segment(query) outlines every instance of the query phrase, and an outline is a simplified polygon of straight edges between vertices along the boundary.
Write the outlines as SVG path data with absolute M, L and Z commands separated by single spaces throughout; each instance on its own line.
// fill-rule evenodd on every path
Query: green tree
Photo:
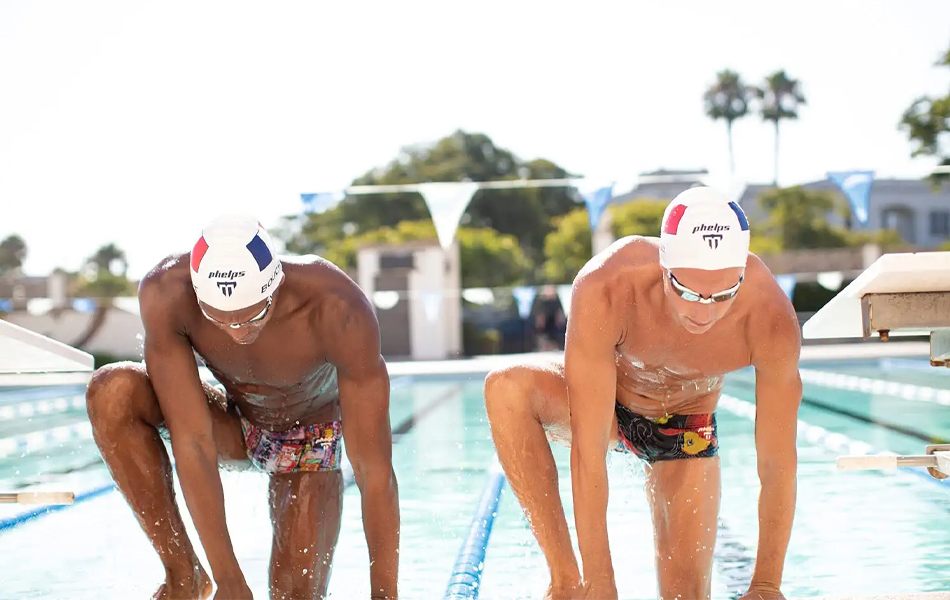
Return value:
M 662 217 L 668 202 L 664 200 L 636 199 L 619 205 L 610 206 L 612 221 L 612 231 L 615 238 L 619 238 L 634 235 L 659 237 Z
M 546 281 L 567 283 L 573 280 L 577 273 L 592 256 L 592 243 L 587 210 L 583 208 L 578 208 L 556 219 L 556 230 L 547 235 L 545 242 L 545 261 L 543 265 L 543 274 Z M 632 235 L 659 236 L 660 225 L 667 202 L 647 199 L 637 199 L 618 205 L 612 205 L 608 207 L 611 217 L 613 237 L 618 238 Z
M 834 225 L 828 222 L 828 214 L 838 214 L 844 219 L 849 210 L 843 198 L 835 192 L 807 189 L 798 186 L 768 190 L 757 199 L 768 214 L 767 220 L 754 231 L 752 237 L 753 251 L 760 254 L 786 250 L 856 246 L 868 243 L 876 243 L 890 249 L 902 246 L 904 242 L 895 231 L 850 231 L 842 226 Z
M 941 166 L 950 166 L 950 148 L 946 143 L 950 129 L 950 91 L 947 95 L 933 98 L 925 96 L 919 97 L 904 111 L 899 127 L 906 132 L 910 141 L 915 144 L 911 156 L 935 156 L 939 161 Z M 950 67 L 950 47 L 934 65 Z M 943 181 L 947 173 L 935 174 L 935 181 Z
M 552 162 L 544 159 L 522 161 L 508 150 L 497 147 L 487 135 L 458 131 L 432 144 L 404 148 L 397 158 L 384 167 L 372 170 L 353 181 L 353 185 L 389 185 L 439 181 L 482 181 L 526 178 L 547 179 L 570 177 L 569 173 Z M 473 227 L 489 227 L 516 238 L 530 259 L 539 260 L 544 236 L 552 230 L 551 217 L 564 213 L 576 206 L 575 194 L 568 188 L 534 188 L 530 189 L 481 190 L 475 194 L 462 220 L 462 224 Z M 351 195 L 335 208 L 320 214 L 308 215 L 299 230 L 286 238 L 288 250 L 299 253 L 315 252 L 327 255 L 328 249 L 348 236 L 358 235 L 383 227 L 393 227 L 401 221 L 428 220 L 430 216 L 422 197 L 416 193 Z
M 747 115 L 749 111 L 749 101 L 754 95 L 754 89 L 744 83 L 739 74 L 727 68 L 719 72 L 715 83 L 705 92 L 703 97 L 706 115 L 715 120 L 723 119 L 726 124 L 729 156 L 731 173 L 735 174 L 735 167 L 732 132 L 733 122 Z
M 567 283 L 573 281 L 577 273 L 592 256 L 592 244 L 588 213 L 585 208 L 577 208 L 567 214 L 554 219 L 555 229 L 545 237 L 544 252 L 546 259 L 543 264 L 543 274 L 546 281 L 550 282 Z
M 789 78 L 783 69 L 766 77 L 763 87 L 756 89 L 756 94 L 760 100 L 760 113 L 763 120 L 773 122 L 775 131 L 774 144 L 774 166 L 773 185 L 778 187 L 779 141 L 779 126 L 781 121 L 787 119 L 797 119 L 800 106 L 806 103 L 799 80 Z
M 524 282 L 532 265 L 513 236 L 501 234 L 491 228 L 475 228 L 463 227 L 457 231 L 461 268 L 462 287 L 492 287 L 516 285 Z M 326 252 L 323 256 L 341 267 L 351 269 L 356 266 L 356 256 L 359 249 L 365 245 L 386 244 L 400 244 L 412 241 L 429 240 L 437 242 L 435 229 L 430 220 L 400 222 L 394 227 L 383 227 L 344 239 Z
M 17 271 L 21 268 L 27 254 L 27 247 L 24 241 L 20 236 L 14 234 L 9 236 L 0 242 L 0 276 L 12 272 Z
M 830 224 L 827 218 L 830 213 L 845 210 L 839 197 L 834 192 L 809 190 L 795 185 L 795 187 L 768 190 L 757 199 L 769 216 L 761 228 L 765 234 L 776 238 L 781 249 L 786 250 L 796 249 L 840 247 L 847 245 L 848 236 L 846 229 Z

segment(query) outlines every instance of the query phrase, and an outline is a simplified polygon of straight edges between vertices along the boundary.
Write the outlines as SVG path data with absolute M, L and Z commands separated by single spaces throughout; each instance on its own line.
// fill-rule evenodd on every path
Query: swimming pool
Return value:
M 919 454 L 925 443 L 920 437 L 950 437 L 950 410 L 940 399 L 950 396 L 950 377 L 918 368 L 924 360 L 881 360 L 802 362 L 806 383 L 799 438 L 799 500 L 782 589 L 788 597 L 933 591 L 950 589 L 950 528 L 946 527 L 950 486 L 915 472 L 834 472 L 833 456 L 852 450 L 885 450 Z M 399 478 L 402 526 L 400 590 L 403 598 L 441 598 L 489 477 L 494 456 L 481 397 L 481 374 L 394 377 L 391 420 L 395 429 L 394 464 Z M 0 531 L 0 598 L 111 598 L 148 597 L 163 577 L 161 566 L 119 493 L 105 492 L 91 500 Z M 72 400 L 81 389 L 0 390 L 0 488 L 9 489 L 26 482 L 81 491 L 108 485 L 108 476 L 83 430 L 84 410 Z M 751 372 L 729 376 L 719 417 L 723 480 L 722 510 L 713 581 L 714 598 L 730 598 L 744 590 L 755 558 L 757 489 L 753 437 Z M 610 456 L 611 499 L 608 515 L 618 586 L 622 598 L 652 598 L 656 595 L 651 525 L 640 466 L 626 456 Z M 484 558 L 480 598 L 538 598 L 548 582 L 544 561 L 510 489 L 503 488 Z M 266 598 L 270 531 L 264 475 L 226 471 L 223 478 L 234 547 L 256 597 Z M 361 526 L 358 491 L 352 485 L 345 491 L 343 524 L 330 585 L 331 598 L 368 597 L 368 564 Z M 561 476 L 561 493 L 568 515 L 572 512 L 567 448 L 554 450 Z M 34 404 L 34 416 L 3 419 L 5 407 Z M 1 507 L 0 520 L 23 508 Z M 43 401 L 55 404 L 43 413 L 38 408 Z M 911 384 L 913 388 L 889 387 L 893 382 Z

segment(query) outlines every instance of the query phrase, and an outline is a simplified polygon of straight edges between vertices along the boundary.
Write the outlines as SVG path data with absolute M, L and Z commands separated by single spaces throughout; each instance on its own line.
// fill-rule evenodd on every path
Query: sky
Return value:
M 873 169 L 881 177 L 921 177 L 935 165 L 933 158 L 910 158 L 912 146 L 897 127 L 901 114 L 917 96 L 947 94 L 950 70 L 933 65 L 950 43 L 950 3 L 945 0 L 802 2 L 789 6 L 752 1 L 600 2 L 247 2 L 242 0 L 182 2 L 4 0 L 0 5 L 0 239 L 16 232 L 30 248 L 24 272 L 42 275 L 57 267 L 75 271 L 99 246 L 113 241 L 128 254 L 131 277 L 140 277 L 167 254 L 188 251 L 206 221 L 223 212 L 252 212 L 268 227 L 300 209 L 300 193 L 339 190 L 371 168 L 387 164 L 406 145 L 432 142 L 458 129 L 484 133 L 523 159 L 545 157 L 578 175 L 622 181 L 648 170 L 704 167 L 716 175 L 729 173 L 725 125 L 705 117 L 701 97 L 720 69 L 732 68 L 753 84 L 779 68 L 800 81 L 807 100 L 798 120 L 782 123 L 779 182 L 788 185 L 823 178 L 828 170 Z M 734 125 L 737 177 L 750 182 L 769 182 L 772 176 L 773 128 L 753 115 Z

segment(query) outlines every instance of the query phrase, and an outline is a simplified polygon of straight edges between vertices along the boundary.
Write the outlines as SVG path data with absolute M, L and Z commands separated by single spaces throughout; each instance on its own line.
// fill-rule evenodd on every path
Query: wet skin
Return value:
M 379 331 L 373 310 L 355 283 L 333 265 L 315 256 L 282 261 L 285 277 L 264 317 L 256 321 L 266 303 L 227 313 L 197 302 L 190 280 L 187 254 L 163 260 L 143 281 L 139 295 L 146 332 L 145 365 L 127 363 L 108 366 L 96 372 L 87 392 L 87 403 L 96 441 L 116 481 L 162 560 L 167 576 L 156 597 L 208 597 L 212 583 L 198 561 L 175 502 L 169 460 L 156 429 L 163 424 L 169 430 L 181 486 L 221 598 L 251 597 L 234 554 L 226 524 L 218 464 L 247 465 L 247 455 L 237 410 L 254 425 L 276 432 L 298 426 L 341 419 L 346 450 L 362 497 L 363 521 L 371 559 L 370 580 L 374 597 L 396 598 L 399 523 L 396 482 L 391 463 L 391 432 L 388 414 L 389 380 L 379 349 Z M 324 597 L 340 522 L 342 479 L 339 471 L 271 474 L 269 496 L 274 531 L 269 575 L 272 598 Z M 199 381 L 194 353 L 200 356 L 227 392 L 232 407 L 224 411 L 225 396 Z
M 658 260 L 658 241 L 652 238 L 623 238 L 589 262 L 575 280 L 564 361 L 546 365 L 523 364 L 489 373 L 485 388 L 486 405 L 498 454 L 512 487 L 528 515 L 551 572 L 550 597 L 569 597 L 582 591 L 590 598 L 617 598 L 606 528 L 607 483 L 605 453 L 617 444 L 616 402 L 653 419 L 669 414 L 701 414 L 715 412 L 724 374 L 751 365 L 755 367 L 757 407 L 756 446 L 762 491 L 759 507 L 759 547 L 752 587 L 778 591 L 794 511 L 796 459 L 795 430 L 801 387 L 797 367 L 800 344 L 798 322 L 790 304 L 760 259 L 751 254 L 744 272 L 745 279 L 736 298 L 715 304 L 691 303 L 677 296 Z M 653 514 L 659 589 L 662 598 L 708 598 L 720 494 L 719 458 L 711 457 L 660 461 L 647 468 L 647 494 Z M 557 473 L 547 440 L 570 441 L 575 520 L 584 570 L 583 579 L 571 546 L 566 520 L 557 489 Z M 735 285 L 743 269 L 703 270 L 673 269 L 676 280 L 706 297 Z M 639 541 L 642 535 L 624 532 Z

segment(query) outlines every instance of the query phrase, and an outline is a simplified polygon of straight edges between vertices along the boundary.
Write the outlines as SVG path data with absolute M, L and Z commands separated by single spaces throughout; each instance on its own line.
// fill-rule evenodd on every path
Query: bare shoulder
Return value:
M 771 272 L 761 259 L 750 253 L 747 265 L 744 286 L 745 298 L 748 315 L 746 332 L 752 354 L 753 364 L 785 359 L 797 360 L 800 350 L 801 342 L 799 322 L 792 303 L 778 284 Z
M 187 312 L 186 307 L 194 304 L 194 294 L 189 271 L 189 254 L 180 254 L 170 255 L 158 263 L 140 282 L 138 293 L 141 310 L 147 325 L 150 317 L 168 316 L 172 314 L 183 314 Z
M 585 298 L 589 300 L 600 298 L 608 304 L 626 301 L 639 282 L 649 280 L 658 267 L 658 239 L 640 236 L 629 236 L 617 240 L 586 263 L 574 280 L 573 291 L 575 298 Z
M 352 327 L 367 328 L 376 333 L 378 329 L 374 310 L 360 287 L 341 269 L 331 262 L 321 257 L 313 255 L 280 257 L 286 272 L 290 278 L 297 282 L 298 290 L 316 301 L 316 309 L 314 315 L 318 329 L 327 332 L 352 331 Z

